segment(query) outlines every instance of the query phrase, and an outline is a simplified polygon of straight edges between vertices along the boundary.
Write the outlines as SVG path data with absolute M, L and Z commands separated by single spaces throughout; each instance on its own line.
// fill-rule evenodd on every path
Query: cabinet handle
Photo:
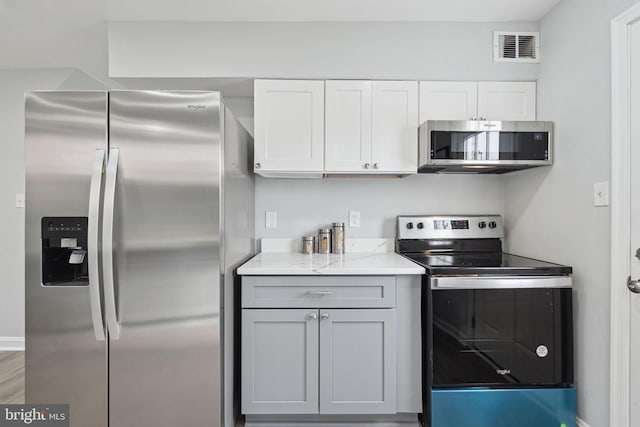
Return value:
M 333 295 L 333 291 L 324 290 L 312 291 L 314 290 L 310 290 L 305 292 L 306 295 L 319 295 L 323 296 L 328 295 Z
M 487 120 L 486 117 L 481 117 L 480 120 L 485 121 Z
M 261 168 L 261 164 L 260 163 L 256 163 L 255 165 L 255 169 L 259 169 Z
M 478 120 L 477 117 L 475 117 L 475 116 L 470 119 L 474 121 Z
M 365 163 L 364 166 L 365 169 L 370 169 L 370 165 L 369 163 Z
M 329 317 L 329 313 L 321 313 L 321 319 L 323 320 L 327 320 Z
M 308 316 L 310 319 L 315 320 L 319 317 L 318 316 L 316 312 L 313 312 L 308 315 Z
M 379 168 L 379 164 L 378 163 L 374 163 L 373 166 L 374 169 L 378 169 Z

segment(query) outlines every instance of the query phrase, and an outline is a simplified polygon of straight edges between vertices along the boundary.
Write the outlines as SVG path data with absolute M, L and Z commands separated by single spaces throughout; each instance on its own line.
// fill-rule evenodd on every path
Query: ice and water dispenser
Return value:
M 41 225 L 42 257 L 42 285 L 47 286 L 85 286 L 89 285 L 87 257 L 88 217 L 43 217 Z

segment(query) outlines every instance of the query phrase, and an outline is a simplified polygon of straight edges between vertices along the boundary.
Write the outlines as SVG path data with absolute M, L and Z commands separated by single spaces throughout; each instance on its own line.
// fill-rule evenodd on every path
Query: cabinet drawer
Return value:
M 337 276 L 311 277 L 303 276 L 242 276 L 242 308 L 292 308 L 296 307 L 305 308 L 390 308 L 395 307 L 395 276 L 357 276 L 353 277 Z

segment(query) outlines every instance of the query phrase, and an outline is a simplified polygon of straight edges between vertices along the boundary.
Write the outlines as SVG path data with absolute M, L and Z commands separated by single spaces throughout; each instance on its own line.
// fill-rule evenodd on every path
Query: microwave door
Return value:
M 461 122 L 465 125 L 459 125 L 455 122 L 425 122 L 420 129 L 420 172 L 475 172 L 480 172 L 484 169 L 495 169 L 488 173 L 500 173 L 525 168 L 552 164 L 552 124 L 548 122 L 472 122 Z M 490 129 L 482 128 L 491 125 Z

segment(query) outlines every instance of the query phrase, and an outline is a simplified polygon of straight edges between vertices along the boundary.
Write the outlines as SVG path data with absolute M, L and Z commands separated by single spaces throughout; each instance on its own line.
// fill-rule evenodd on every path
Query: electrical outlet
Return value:
M 25 208 L 25 195 L 23 194 L 16 194 L 16 208 Z
M 603 182 L 599 183 L 594 183 L 594 206 L 609 206 L 609 193 L 608 182 Z
M 271 212 L 267 211 L 265 214 L 265 228 L 270 229 L 276 229 L 277 227 L 277 212 Z
M 349 211 L 349 227 L 360 227 L 360 211 Z

